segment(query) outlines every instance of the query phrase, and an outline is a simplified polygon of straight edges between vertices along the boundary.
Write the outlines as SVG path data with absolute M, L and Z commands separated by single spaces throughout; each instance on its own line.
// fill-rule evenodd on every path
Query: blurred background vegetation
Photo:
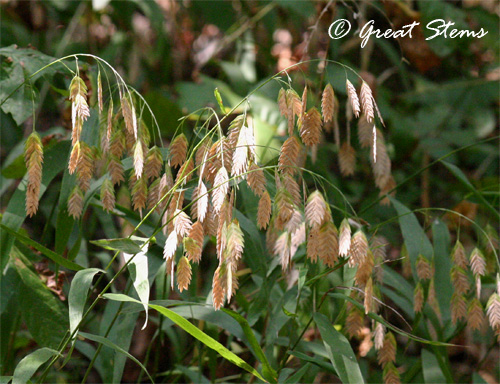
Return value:
M 319 105 L 322 87 L 329 81 L 338 95 L 345 96 L 345 74 L 341 67 L 325 63 L 322 59 L 336 60 L 357 70 L 372 89 L 386 124 L 383 130 L 397 187 L 396 198 L 419 216 L 426 231 L 438 216 L 451 232 L 450 244 L 454 244 L 457 227 L 465 247 L 486 243 L 483 235 L 466 221 L 440 211 L 424 210 L 433 207 L 457 211 L 483 227 L 494 239 L 498 239 L 498 217 L 495 213 L 499 200 L 499 23 L 500 5 L 496 0 L 428 1 L 256 1 L 177 1 L 167 0 L 145 1 L 63 1 L 1 1 L 0 101 L 28 76 L 53 59 L 77 53 L 94 54 L 109 62 L 147 100 L 159 123 L 163 141 L 167 144 L 177 130 L 179 118 L 206 106 L 217 107 L 213 89 L 218 88 L 226 105 L 231 107 L 273 74 L 301 61 L 305 61 L 288 72 L 296 91 L 308 85 L 313 105 Z M 51 69 L 33 79 L 33 92 L 20 91 L 1 107 L 1 207 L 3 213 L 25 171 L 21 157 L 24 138 L 32 131 L 34 104 L 37 130 L 50 141 L 65 136 L 71 131 L 71 108 L 60 96 L 67 96 L 68 75 Z M 361 218 L 373 226 L 395 219 L 393 207 L 380 204 L 370 168 L 369 154 L 352 141 L 359 155 L 355 176 L 346 179 L 340 175 L 333 135 L 327 133 L 326 144 L 320 147 L 316 162 L 307 166 L 340 188 Z M 155 331 L 152 327 L 141 333 L 137 327 L 130 341 L 138 313 L 128 327 L 117 332 L 130 333 L 127 349 L 150 369 L 158 381 L 184 380 L 180 372 L 197 356 L 186 335 L 166 330 L 170 342 L 152 353 L 148 347 Z M 486 336 L 461 335 L 450 341 L 470 348 L 448 350 L 451 371 L 458 382 L 498 382 L 498 350 Z M 423 25 L 437 18 L 453 20 L 459 29 L 488 30 L 486 37 L 424 40 L 429 31 L 418 29 L 411 39 L 371 39 L 366 48 L 360 49 L 360 39 L 352 32 L 371 19 L 379 29 L 396 29 L 417 20 Z M 258 142 L 278 149 L 287 126 L 277 111 L 278 82 L 271 82 L 249 98 Z M 2 303 L 2 375 L 11 375 L 16 364 L 35 345 L 20 317 L 6 311 L 13 304 Z M 59 188 L 53 188 L 43 197 L 40 214 L 27 221 L 26 232 L 50 248 L 54 245 L 55 209 Z M 97 211 L 85 217 L 84 239 L 109 237 L 120 232 L 120 224 L 105 218 Z M 82 347 L 76 353 L 83 358 L 70 361 L 76 370 L 64 372 L 64 377 L 50 377 L 50 381 L 69 382 L 80 380 L 88 362 L 84 356 L 89 351 Z M 382 232 L 389 242 L 388 259 L 397 261 L 401 252 L 401 235 L 397 226 L 384 225 Z M 350 19 L 354 29 L 342 40 L 329 39 L 328 26 L 338 18 Z M 77 260 L 84 265 L 100 265 L 103 253 L 83 241 Z M 227 377 L 237 373 L 231 365 L 222 363 L 205 373 L 211 379 Z M 302 380 L 324 382 L 333 381 L 332 375 L 314 365 Z M 129 360 L 122 367 L 124 383 L 140 380 L 140 368 Z M 254 329 L 264 332 L 270 305 L 255 309 Z M 409 370 L 418 357 L 413 344 L 397 360 Z M 436 160 L 444 157 L 462 171 L 470 185 Z M 32 49 L 45 55 L 15 55 L 16 47 Z M 200 267 L 199 286 L 210 285 L 211 273 L 205 277 Z M 423 374 L 416 372 L 407 381 L 422 382 Z M 107 381 L 97 372 L 92 372 L 90 381 Z M 494 289 L 493 268 L 485 287 Z M 275 151 L 261 153 L 266 161 L 272 161 Z M 381 373 L 371 372 L 370 382 L 380 381 Z M 57 292 L 65 300 L 67 280 Z M 402 322 L 397 316 L 388 316 L 396 325 Z M 332 187 L 328 196 L 341 199 Z M 217 337 L 217 326 L 206 331 Z M 339 116 L 341 132 L 347 121 Z M 216 267 L 207 260 L 207 272 Z

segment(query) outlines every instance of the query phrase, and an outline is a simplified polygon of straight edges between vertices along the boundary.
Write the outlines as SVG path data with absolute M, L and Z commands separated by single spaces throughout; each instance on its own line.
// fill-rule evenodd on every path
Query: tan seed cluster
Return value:
M 43 147 L 39 135 L 34 131 L 27 139 L 25 144 L 24 157 L 25 163 L 27 170 L 26 202 L 26 214 L 31 217 L 37 212 L 39 204 L 39 200 L 42 175 L 43 153 Z

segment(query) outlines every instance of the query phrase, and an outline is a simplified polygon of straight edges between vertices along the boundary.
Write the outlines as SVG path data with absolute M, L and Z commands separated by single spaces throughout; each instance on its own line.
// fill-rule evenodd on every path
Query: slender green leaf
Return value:
M 336 373 L 336 372 L 332 365 L 317 357 L 312 357 L 300 352 L 296 351 L 289 351 L 287 353 L 300 359 L 300 360 L 312 363 L 322 368 L 326 371 L 334 373 Z
M 326 316 L 320 313 L 314 313 L 314 319 L 320 332 L 328 354 L 337 374 L 344 383 L 364 383 L 364 379 L 361 373 L 356 357 L 348 340 L 334 328 Z
M 432 260 L 433 250 L 431 243 L 420 225 L 414 213 L 412 212 L 405 206 L 395 199 L 391 197 L 390 199 L 397 212 L 400 225 L 403 236 L 410 258 L 412 270 L 415 281 L 417 280 L 416 269 L 416 260 L 420 254 L 429 260 Z
M 443 321 L 445 322 L 451 319 L 450 308 L 450 304 L 453 291 L 453 287 L 450 280 L 450 272 L 452 265 L 449 246 L 450 244 L 450 235 L 447 226 L 443 221 L 436 219 L 432 224 L 433 241 L 435 258 L 434 259 L 435 275 L 434 277 L 435 289 Z
M 108 250 L 125 252 L 129 254 L 136 254 L 141 252 L 141 248 L 138 243 L 128 238 L 120 238 L 118 239 L 106 239 L 91 241 L 89 242 L 93 244 L 101 247 Z
M 47 361 L 53 356 L 58 354 L 58 351 L 48 348 L 41 348 L 24 357 L 19 363 L 16 368 L 12 380 L 12 384 L 24 384 L 28 382 L 38 369 L 42 365 Z
M 54 252 L 33 240 L 21 234 L 2 224 L 0 224 L 0 228 L 14 237 L 19 241 L 26 245 L 30 246 L 37 250 L 57 264 L 71 270 L 78 271 L 84 269 L 83 267 L 71 261 L 66 259 Z
M 299 383 L 302 381 L 300 381 L 304 375 L 309 369 L 311 364 L 307 363 L 305 365 L 298 370 L 292 375 L 288 377 L 288 378 L 284 380 L 284 383 L 295 384 L 295 383 Z
M 425 383 L 431 384 L 444 383 L 448 383 L 442 372 L 438 362 L 434 354 L 425 349 L 422 349 L 421 354 L 423 372 Z
M 93 279 L 96 274 L 105 271 L 95 268 L 91 268 L 83 270 L 77 272 L 72 280 L 68 297 L 69 313 L 70 333 L 73 333 L 77 328 L 82 318 L 85 305 L 87 299 L 88 291 L 91 285 Z
M 124 355 L 136 363 L 146 374 L 152 383 L 154 383 L 154 381 L 147 370 L 140 361 L 130 354 L 125 350 L 114 343 L 107 338 L 100 336 L 87 333 L 83 332 L 79 332 L 79 335 L 89 340 L 101 343 L 102 344 L 113 349 L 118 352 Z
M 257 358 L 263 365 L 263 375 L 268 381 L 272 382 L 276 382 L 277 374 L 275 370 L 271 367 L 268 361 L 247 320 L 237 313 L 228 309 L 221 309 L 235 319 L 239 323 L 251 346 L 253 350 L 254 354 Z

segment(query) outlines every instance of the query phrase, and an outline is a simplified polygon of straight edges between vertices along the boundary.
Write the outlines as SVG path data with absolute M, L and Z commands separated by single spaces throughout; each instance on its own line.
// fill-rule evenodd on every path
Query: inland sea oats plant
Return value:
M 150 105 L 109 63 L 94 55 L 80 54 L 50 61 L 0 101 L 3 105 L 40 73 L 54 70 L 66 87 L 58 101 L 68 111 L 66 126 L 56 143 L 46 142 L 44 134 L 34 130 L 27 135 L 21 157 L 26 169 L 1 218 L 3 287 L 22 286 L 20 295 L 31 289 L 42 310 L 30 307 L 28 298 L 22 297 L 22 317 L 13 318 L 12 333 L 29 331 L 33 352 L 4 362 L 2 374 L 14 377 L 12 382 L 71 380 L 119 381 L 128 363 L 138 369 L 137 380 L 173 382 L 185 376 L 194 381 L 215 380 L 230 362 L 234 366 L 223 382 L 301 382 L 316 377 L 326 381 L 400 383 L 424 378 L 429 383 L 429 366 L 449 383 L 459 379 L 451 369 L 448 351 L 457 349 L 459 337 L 500 337 L 500 285 L 496 235 L 457 211 L 430 208 L 411 210 L 394 197 L 399 185 L 393 175 L 385 128 L 374 93 L 366 81 L 344 64 L 327 60 L 323 64 L 340 68 L 339 76 L 318 83 L 289 76 L 298 67 L 315 61 L 297 63 L 266 80 L 240 100 L 230 102 L 216 89 L 209 105 L 179 119 L 175 134 L 167 141 Z M 361 181 L 379 189 L 377 204 L 393 206 L 394 217 L 374 225 L 354 210 L 340 180 L 356 177 L 361 163 L 371 167 L 371 179 L 364 174 Z M 254 95 L 263 89 L 273 94 L 273 108 L 285 128 L 270 144 L 259 137 Z M 317 155 L 329 147 L 338 159 L 339 178 L 330 178 L 321 169 Z M 461 227 L 445 224 L 445 215 L 466 220 L 476 230 L 477 242 L 464 235 L 467 245 L 461 243 Z M 21 225 L 42 215 L 49 215 L 40 239 L 27 233 Z M 145 354 L 137 357 L 131 345 L 133 337 L 149 337 Z M 1 56 L 37 55 L 25 49 L 1 48 Z M 160 361 L 163 354 L 176 357 L 163 372 Z M 58 200 L 51 213 L 42 207 L 51 198 Z M 397 236 L 383 237 L 387 227 L 398 227 Z M 434 218 L 421 224 L 416 215 L 421 212 Z M 51 293 L 60 288 L 68 298 L 62 301 Z M 64 273 L 67 279 L 61 288 L 56 277 Z M 357 141 L 351 138 L 351 125 L 357 128 Z M 331 84 L 346 84 L 339 92 Z M 482 358 L 497 348 L 492 344 Z M 218 103 L 221 114 L 210 103 Z

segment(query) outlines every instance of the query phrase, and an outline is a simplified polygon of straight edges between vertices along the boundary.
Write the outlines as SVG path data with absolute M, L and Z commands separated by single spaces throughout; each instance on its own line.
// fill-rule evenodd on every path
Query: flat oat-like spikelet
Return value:
M 108 171 L 110 175 L 112 183 L 115 185 L 116 184 L 120 184 L 120 182 L 124 181 L 124 171 L 122 163 L 120 159 L 112 155 L 110 155 L 108 161 Z
M 279 257 L 281 266 L 283 270 L 286 270 L 291 261 L 290 242 L 290 238 L 288 232 L 285 231 L 280 235 L 276 241 L 274 248 L 274 254 Z
M 69 99 L 72 103 L 72 144 L 74 145 L 80 138 L 83 123 L 90 115 L 90 111 L 87 102 L 87 87 L 82 79 L 77 75 L 75 75 L 72 80 L 70 84 L 69 91 L 70 92 Z
M 233 153 L 232 158 L 232 163 L 231 176 L 238 176 L 246 172 L 248 159 L 248 145 L 246 131 L 246 127 L 242 127 L 238 139 L 237 144 Z
M 203 226 L 201 222 L 197 221 L 192 226 L 187 239 L 191 239 L 193 244 L 188 245 L 190 246 L 185 246 L 187 255 L 190 261 L 198 263 L 201 258 L 203 246 L 204 232 Z
M 283 177 L 283 186 L 290 194 L 292 198 L 293 203 L 297 206 L 299 206 L 300 205 L 302 200 L 301 197 L 300 191 L 300 187 L 294 177 L 290 174 L 286 173 Z
M 486 322 L 485 313 L 484 315 L 484 310 L 480 302 L 477 298 L 473 298 L 470 302 L 468 307 L 467 316 L 467 326 L 472 330 L 481 330 L 484 326 Z
M 188 159 L 180 168 L 176 175 L 175 184 L 182 180 L 181 185 L 184 185 L 190 181 L 193 175 L 194 165 L 193 159 Z
M 109 145 L 111 138 L 113 134 L 113 115 L 114 109 L 113 104 L 113 100 L 114 99 L 110 98 L 109 103 L 107 116 L 106 131 L 106 135 L 108 146 L 106 149 L 109 149 Z
M 198 175 L 204 177 L 204 176 L 208 169 L 207 165 L 207 161 L 209 154 L 210 148 L 212 144 L 210 138 L 206 138 L 199 146 L 195 154 L 195 164 L 197 168 Z
M 186 137 L 184 134 L 180 134 L 171 142 L 170 147 L 171 160 L 170 165 L 173 167 L 179 167 L 185 162 L 187 154 L 187 150 L 188 142 Z
M 299 153 L 300 148 L 300 144 L 295 136 L 291 136 L 284 142 L 281 148 L 278 163 L 278 169 L 282 172 L 293 174 L 297 173 L 297 161 Z
M 220 156 L 221 151 L 221 147 L 223 144 L 220 139 L 212 144 L 209 150 L 206 161 L 206 170 L 202 173 L 204 179 L 213 183 L 215 176 L 222 166 L 222 160 Z
M 303 122 L 299 132 L 302 140 L 305 145 L 310 147 L 320 143 L 321 129 L 322 125 L 321 116 L 317 109 L 313 107 L 305 114 Z
M 293 134 L 295 123 L 295 116 L 300 116 L 302 108 L 302 103 L 297 93 L 293 89 L 289 89 L 286 91 L 287 107 L 287 112 L 288 130 L 289 136 L 293 136 Z
M 466 319 L 467 313 L 467 302 L 465 297 L 456 293 L 453 293 L 451 301 L 451 315 L 453 324 L 455 324 L 461 319 Z
M 385 332 L 385 328 L 383 324 L 378 322 L 377 322 L 373 333 L 374 345 L 375 349 L 378 350 L 382 348 L 384 343 Z
M 191 281 L 192 273 L 191 266 L 187 258 L 185 257 L 181 257 L 177 266 L 177 280 L 178 288 L 180 292 L 188 288 Z
M 450 274 L 455 293 L 460 295 L 465 294 L 470 290 L 470 284 L 469 279 L 465 270 L 456 265 L 452 267 Z
M 227 136 L 229 145 L 232 149 L 235 149 L 237 145 L 241 132 L 245 122 L 245 116 L 243 115 L 238 115 L 230 124 L 230 125 Z
M 83 194 L 81 190 L 78 186 L 75 186 L 68 199 L 67 206 L 68 211 L 69 215 L 73 217 L 75 219 L 77 219 L 81 216 L 83 208 Z
M 137 118 L 135 113 L 135 109 L 129 97 L 121 96 L 121 103 L 122 113 L 125 121 L 125 125 L 129 134 L 132 135 L 137 140 Z
M 284 188 L 280 188 L 276 194 L 275 199 L 276 212 L 277 212 L 275 224 L 276 229 L 281 230 L 283 229 L 291 218 L 294 212 L 292 199 L 290 194 Z
M 42 175 L 43 151 L 42 143 L 39 136 L 35 131 L 27 139 L 25 145 L 24 158 L 27 170 L 28 180 L 27 179 L 26 198 L 26 212 L 30 217 L 37 212 L 39 203 L 39 198 Z
M 310 231 L 308 235 L 308 239 L 307 243 L 306 252 L 307 258 L 311 260 L 311 262 L 316 262 L 318 257 L 319 251 L 319 241 L 320 243 L 319 227 L 313 227 Z
M 278 95 L 278 105 L 280 113 L 282 116 L 286 117 L 288 112 L 287 103 L 286 93 L 285 89 L 281 88 Z
M 68 164 L 68 168 L 69 174 L 73 174 L 76 171 L 79 160 L 80 154 L 80 142 L 76 141 L 73 146 L 70 156 L 70 159 Z
M 270 218 L 271 214 L 271 199 L 269 194 L 266 190 L 262 195 L 259 201 L 258 207 L 257 218 L 257 224 L 260 229 L 266 229 L 269 223 Z
M 358 121 L 358 140 L 362 148 L 371 148 L 373 141 L 373 124 L 369 123 L 366 116 L 363 113 Z
M 144 168 L 145 174 L 148 179 L 158 178 L 161 172 L 163 164 L 163 158 L 160 150 L 157 146 L 153 146 L 148 152 L 145 163 Z
M 359 117 L 360 113 L 360 104 L 358 96 L 356 92 L 356 90 L 352 83 L 347 79 L 346 80 L 346 91 L 348 96 L 348 100 L 350 104 L 351 108 L 352 111 L 355 117 Z
M 416 269 L 417 275 L 420 280 L 429 280 L 432 278 L 433 274 L 431 262 L 426 258 L 422 255 L 419 255 L 417 259 L 416 265 Z
M 198 221 L 202 222 L 204 221 L 208 210 L 209 201 L 208 196 L 208 192 L 206 187 L 204 183 L 200 180 L 199 186 L 197 188 L 197 196 L 198 200 L 196 203 L 197 209 L 196 209 Z
M 332 87 L 330 83 L 328 83 L 325 87 L 325 88 L 322 95 L 322 107 L 323 119 L 325 123 L 326 123 L 333 120 L 335 105 L 334 92 Z
M 397 369 L 392 362 L 386 364 L 383 370 L 383 376 L 384 384 L 401 384 L 400 375 Z
M 478 248 L 474 248 L 470 256 L 470 268 L 475 278 L 476 284 L 476 294 L 479 299 L 481 290 L 481 276 L 484 276 L 486 271 L 486 261 L 483 254 Z
M 338 243 L 338 232 L 336 226 L 331 222 L 329 221 L 322 225 L 319 231 L 318 252 L 318 257 L 323 263 L 329 267 L 333 267 L 338 259 L 339 248 Z
M 306 86 L 304 88 L 301 100 L 301 109 L 299 118 L 302 120 L 305 113 L 307 109 L 308 90 L 307 85 Z
M 415 313 L 419 313 L 422 311 L 424 303 L 424 290 L 422 284 L 418 282 L 414 291 L 414 309 Z
M 366 117 L 366 118 L 369 123 L 373 123 L 374 119 L 374 109 L 372 92 L 370 88 L 367 83 L 363 81 L 360 92 L 361 103 L 363 111 L 363 113 Z
M 229 187 L 228 180 L 229 179 L 228 174 L 226 168 L 222 166 L 217 173 L 215 177 L 214 184 L 214 188 L 212 192 L 212 202 L 216 213 L 219 213 L 226 198 L 228 191 Z
M 367 314 L 373 310 L 373 282 L 371 277 L 370 277 L 367 282 L 365 286 L 364 298 L 364 302 L 365 314 Z
M 385 336 L 382 348 L 379 349 L 377 356 L 379 365 L 383 367 L 390 363 L 394 363 L 396 359 L 396 353 L 397 347 L 395 338 L 392 332 L 387 332 Z
M 437 300 L 435 286 L 435 279 L 433 278 L 429 283 L 427 300 L 434 311 L 440 320 L 441 320 L 441 313 L 438 301 Z
M 192 227 L 192 222 L 188 215 L 185 212 L 178 209 L 178 210 L 175 211 L 174 216 L 173 223 L 174 221 L 174 227 L 175 231 L 179 236 L 184 237 L 188 235 Z
M 468 268 L 469 262 L 469 261 L 466 255 L 465 250 L 463 246 L 459 240 L 458 239 L 452 251 L 452 259 L 455 265 L 465 270 Z
M 212 290 L 213 304 L 215 310 L 219 310 L 222 306 L 224 302 L 225 290 L 225 274 L 221 270 L 221 264 L 214 273 L 212 286 Z
M 158 200 L 160 203 L 159 207 L 161 211 L 162 210 L 164 209 L 167 203 L 167 198 L 165 197 L 168 193 L 173 187 L 174 184 L 170 167 L 166 166 L 165 171 L 160 180 L 160 183 L 158 191 Z
M 126 144 L 125 136 L 122 130 L 116 130 L 112 135 L 110 141 L 109 147 L 109 151 L 111 155 L 121 159 L 122 156 L 125 150 Z
M 366 237 L 364 233 L 359 229 L 353 236 L 351 240 L 351 247 L 349 260 L 348 265 L 351 267 L 362 264 L 368 254 L 368 242 Z
M 161 180 L 160 178 L 156 178 L 150 185 L 148 189 L 147 204 L 147 209 L 150 210 L 154 208 L 156 205 L 156 209 L 158 213 L 161 213 L 161 211 L 157 205 L 159 201 L 159 192 Z
M 100 197 L 103 207 L 108 212 L 113 210 L 115 205 L 115 196 L 114 189 L 112 181 L 109 178 L 105 178 L 101 186 Z
M 98 98 L 98 102 L 99 112 L 101 113 L 103 109 L 104 105 L 103 104 L 103 92 L 102 87 L 101 74 L 100 70 L 98 71 L 97 84 Z
M 382 134 L 380 130 L 376 128 L 376 162 L 374 162 L 374 156 L 373 145 L 370 150 L 371 154 L 370 159 L 372 166 L 373 173 L 375 178 L 375 184 L 379 189 L 383 189 L 388 181 L 391 175 L 391 162 L 389 157 L 387 151 L 384 139 Z
M 486 312 L 490 325 L 494 331 L 498 334 L 500 330 L 500 295 L 495 291 L 490 297 L 487 303 L 486 308 L 487 308 Z
M 144 166 L 144 155 L 143 148 L 142 144 L 140 140 L 137 140 L 134 147 L 133 161 L 136 178 L 141 178 L 143 172 Z
M 293 213 L 290 219 L 286 225 L 285 230 L 291 234 L 292 234 L 300 228 L 300 227 L 304 222 L 302 214 L 298 209 L 294 209 Z
M 472 272 L 475 276 L 477 275 L 484 276 L 486 271 L 486 261 L 483 254 L 482 253 L 478 248 L 474 248 L 470 256 L 470 268 Z
M 340 225 L 339 246 L 339 254 L 341 257 L 345 257 L 348 255 L 351 245 L 351 228 L 349 224 L 348 218 L 344 218 Z
M 258 196 L 262 196 L 266 190 L 266 179 L 263 170 L 256 163 L 252 162 L 249 167 L 247 177 L 247 183 L 253 192 Z
M 356 271 L 355 278 L 356 285 L 360 287 L 364 287 L 366 283 L 371 276 L 373 271 L 374 263 L 374 258 L 372 253 L 369 249 L 367 255 L 363 260 L 362 263 L 358 265 L 358 267 Z
M 349 338 L 361 336 L 361 331 L 363 327 L 364 317 L 363 312 L 355 306 L 353 304 L 348 310 L 347 317 L 346 317 L 344 329 Z
M 76 170 L 79 185 L 83 192 L 85 192 L 89 189 L 90 185 L 90 181 L 94 170 L 94 157 L 93 153 L 92 148 L 85 143 L 80 141 L 80 154 L 77 166 L 77 172 Z
M 163 256 L 167 261 L 171 259 L 172 259 L 175 254 L 178 244 L 178 234 L 174 231 L 170 231 L 164 245 Z M 168 269 L 167 272 L 168 274 Z
M 135 211 L 143 210 L 146 206 L 148 188 L 146 179 L 142 178 L 136 179 L 134 175 L 134 181 L 133 186 L 131 191 L 132 197 L 132 203 Z
M 321 225 L 324 221 L 327 214 L 327 208 L 326 203 L 323 197 L 319 191 L 314 191 L 307 200 L 305 208 L 305 215 L 307 223 L 311 227 L 316 227 Z
M 303 221 L 299 226 L 291 235 L 291 251 L 292 259 L 295 254 L 299 246 L 305 242 L 306 238 L 306 229 L 305 224 Z
M 354 174 L 356 162 L 356 152 L 354 148 L 346 141 L 341 147 L 338 154 L 339 164 L 340 169 L 343 176 L 349 176 Z

